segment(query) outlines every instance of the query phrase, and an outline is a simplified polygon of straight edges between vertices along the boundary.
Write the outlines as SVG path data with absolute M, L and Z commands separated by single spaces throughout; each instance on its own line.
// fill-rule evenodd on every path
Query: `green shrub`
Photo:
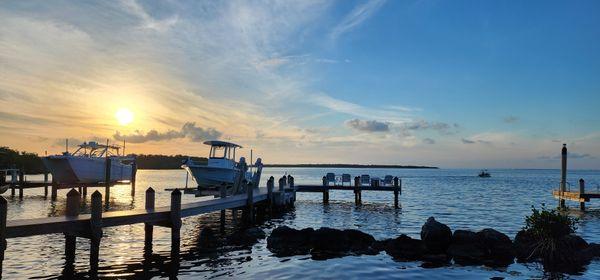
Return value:
M 578 219 L 570 217 L 566 214 L 553 209 L 547 210 L 543 204 L 541 210 L 539 210 L 532 206 L 532 213 L 530 216 L 526 216 L 524 230 L 528 231 L 536 238 L 540 240 L 551 238 L 556 239 L 569 234 L 574 233 L 577 228 Z

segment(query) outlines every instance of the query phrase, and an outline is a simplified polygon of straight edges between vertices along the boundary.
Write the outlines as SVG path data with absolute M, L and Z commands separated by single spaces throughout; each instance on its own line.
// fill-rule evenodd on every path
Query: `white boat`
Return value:
M 110 182 L 123 181 L 130 181 L 132 178 L 133 163 L 134 159 L 118 155 L 120 147 L 112 145 L 104 145 L 91 141 L 80 145 L 74 153 L 65 152 L 61 155 L 55 155 L 42 158 L 43 163 L 52 175 L 53 180 L 59 183 L 97 183 L 105 181 L 106 171 L 106 162 L 108 158 L 111 161 L 110 174 Z
M 204 188 L 218 187 L 224 184 L 227 186 L 235 186 L 242 179 L 253 182 L 256 187 L 259 184 L 262 165 L 260 157 L 255 165 L 257 169 L 255 173 L 247 172 L 247 166 L 244 157 L 241 157 L 239 162 L 235 162 L 236 150 L 242 146 L 229 142 L 213 140 L 204 142 L 204 144 L 211 146 L 207 162 L 198 162 L 189 158 L 183 163 L 182 168 L 184 168 L 197 184 L 199 189 Z M 241 173 L 245 177 L 240 177 Z

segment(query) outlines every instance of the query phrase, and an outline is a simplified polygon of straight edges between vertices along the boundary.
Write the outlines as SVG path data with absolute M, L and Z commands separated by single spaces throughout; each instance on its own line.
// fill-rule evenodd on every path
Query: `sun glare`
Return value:
M 115 116 L 118 122 L 122 125 L 126 125 L 132 122 L 134 117 L 134 114 L 129 109 L 125 108 L 121 108 L 116 111 Z

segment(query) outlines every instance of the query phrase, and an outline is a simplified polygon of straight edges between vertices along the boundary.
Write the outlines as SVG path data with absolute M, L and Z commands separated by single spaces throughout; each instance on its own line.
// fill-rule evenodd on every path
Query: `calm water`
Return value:
M 368 174 L 380 176 L 388 174 L 401 177 L 403 182 L 401 209 L 393 209 L 393 193 L 363 192 L 363 206 L 354 207 L 352 192 L 331 191 L 329 206 L 321 205 L 321 194 L 299 194 L 294 210 L 260 225 L 267 233 L 280 224 L 297 228 L 312 227 L 356 228 L 373 235 L 378 239 L 394 237 L 402 233 L 417 237 L 426 218 L 431 216 L 455 229 L 468 229 L 477 230 L 487 227 L 495 228 L 513 237 L 523 224 L 523 217 L 529 213 L 531 205 L 540 206 L 543 202 L 553 208 L 557 203 L 551 196 L 551 189 L 556 186 L 560 175 L 558 170 L 491 170 L 492 178 L 477 178 L 477 170 L 328 169 L 290 168 L 267 168 L 264 173 L 263 182 L 270 176 L 279 177 L 285 173 L 294 175 L 297 184 L 318 183 L 325 172 L 348 173 L 353 175 Z M 433 269 L 421 269 L 418 262 L 395 262 L 384 253 L 376 256 L 357 256 L 318 261 L 310 260 L 310 256 L 279 258 L 272 256 L 266 248 L 266 239 L 249 248 L 227 246 L 214 251 L 199 247 L 197 242 L 200 229 L 207 227 L 218 229 L 219 213 L 185 218 L 182 232 L 181 263 L 170 263 L 170 229 L 155 227 L 153 257 L 143 258 L 143 224 L 105 229 L 100 250 L 100 275 L 107 278 L 173 277 L 184 278 L 222 278 L 227 277 L 261 279 L 276 278 L 381 278 L 442 279 L 446 278 L 475 279 L 487 279 L 494 277 L 536 279 L 546 277 L 539 266 L 514 264 L 505 269 L 496 270 L 484 267 L 462 267 L 456 266 Z M 30 278 L 63 278 L 71 272 L 65 271 L 64 250 L 64 237 L 60 234 L 25 238 L 9 239 L 4 264 L 3 276 L 7 279 Z M 138 174 L 136 195 L 132 198 L 129 185 L 111 188 L 111 210 L 144 208 L 144 188 L 151 186 L 156 189 L 157 206 L 169 205 L 169 193 L 165 188 L 184 187 L 186 174 L 180 170 L 155 171 L 141 170 Z M 66 190 L 60 190 L 58 202 L 43 199 L 43 189 L 25 190 L 25 197 L 22 201 L 4 194 L 9 201 L 8 219 L 37 218 L 64 214 Z M 600 242 L 600 201 L 588 203 L 589 211 L 584 213 L 572 209 L 571 214 L 581 218 L 578 233 L 589 242 Z M 89 242 L 78 238 L 76 262 L 74 266 L 75 276 L 84 276 L 88 268 Z M 569 181 L 574 187 L 580 177 L 586 179 L 589 191 L 600 189 L 600 171 L 571 171 Z M 582 275 L 566 277 L 578 279 L 600 279 L 600 261 L 594 261 Z M 236 229 L 231 220 L 222 238 Z M 183 203 L 197 201 L 192 195 L 184 195 Z M 83 212 L 88 211 L 89 195 Z M 570 202 L 572 208 L 577 208 L 576 203 Z

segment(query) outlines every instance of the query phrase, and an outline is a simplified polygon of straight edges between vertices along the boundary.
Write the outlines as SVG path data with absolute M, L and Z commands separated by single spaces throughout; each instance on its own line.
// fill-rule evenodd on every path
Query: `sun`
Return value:
M 126 125 L 130 124 L 133 120 L 134 118 L 134 114 L 129 109 L 125 108 L 121 108 L 116 111 L 115 116 L 118 122 L 122 125 Z

